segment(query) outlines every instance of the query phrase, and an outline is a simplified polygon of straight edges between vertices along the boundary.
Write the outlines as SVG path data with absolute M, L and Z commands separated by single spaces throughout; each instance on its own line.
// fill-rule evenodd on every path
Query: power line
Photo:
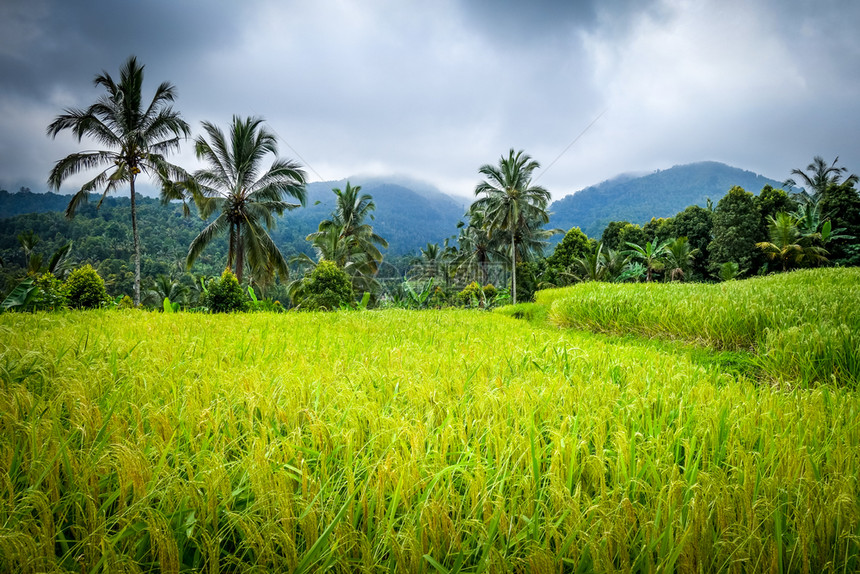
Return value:
M 274 132 L 277 137 L 286 144 L 286 145 L 292 152 L 296 156 L 301 160 L 304 165 L 308 167 L 319 179 L 321 181 L 326 181 L 310 164 L 307 160 L 305 160 L 297 150 L 291 146 L 281 134 L 270 124 L 269 128 Z
M 534 182 L 537 182 L 567 151 L 601 118 L 608 110 L 608 108 L 602 111 L 574 140 L 570 142 L 558 156 L 535 178 Z

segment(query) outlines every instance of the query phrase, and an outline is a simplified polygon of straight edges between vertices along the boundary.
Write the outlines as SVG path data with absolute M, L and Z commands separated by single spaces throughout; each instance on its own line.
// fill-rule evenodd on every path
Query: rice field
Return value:
M 716 284 L 628 284 L 582 283 L 572 287 L 538 292 L 538 304 L 548 309 L 548 320 L 555 325 L 608 333 L 675 338 L 721 349 L 754 352 L 761 368 L 772 380 L 793 385 L 807 385 L 825 382 L 856 387 L 860 380 L 860 268 L 830 269 L 807 270 Z
M 724 369 L 682 346 L 659 348 L 566 329 L 542 328 L 498 314 L 465 310 L 215 315 L 144 313 L 133 310 L 0 315 L 0 572 L 850 572 L 860 570 L 860 400 L 851 386 L 824 384 L 810 388 L 772 386 Z

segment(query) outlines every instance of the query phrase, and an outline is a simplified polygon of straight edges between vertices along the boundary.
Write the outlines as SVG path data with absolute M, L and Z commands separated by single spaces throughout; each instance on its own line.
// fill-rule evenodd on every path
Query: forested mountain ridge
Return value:
M 20 268 L 26 268 L 26 258 L 18 238 L 21 233 L 32 231 L 39 239 L 34 249 L 47 261 L 54 252 L 70 240 L 74 243 L 71 258 L 78 264 L 90 263 L 104 276 L 110 293 L 130 292 L 132 247 L 129 196 L 120 194 L 109 196 L 97 210 L 100 195 L 92 194 L 88 203 L 81 205 L 73 219 L 66 219 L 63 214 L 71 195 L 22 191 L 15 193 L 0 190 L 0 259 L 6 265 L 0 269 L 0 292 L 6 292 L 19 280 Z M 390 243 L 384 254 L 387 261 L 392 262 L 415 254 L 428 243 L 440 243 L 457 232 L 457 223 L 463 216 L 466 207 L 454 199 L 427 186 L 420 193 L 403 186 L 370 179 L 362 190 L 372 195 L 376 206 L 372 223 L 375 231 Z M 184 218 L 181 204 L 163 205 L 157 198 L 138 196 L 137 207 L 142 250 L 142 272 L 144 277 L 152 278 L 158 275 L 182 275 L 189 245 L 207 224 L 193 209 L 190 216 Z M 344 181 L 308 183 L 306 207 L 290 211 L 278 218 L 271 237 L 287 259 L 302 253 L 314 255 L 306 236 L 317 230 L 320 221 L 329 218 L 335 203 L 334 187 L 345 188 Z M 226 262 L 227 240 L 222 237 L 213 241 L 195 261 L 191 272 L 198 275 L 219 275 Z
M 782 183 L 742 169 L 711 161 L 676 166 L 642 176 L 626 174 L 618 176 L 560 199 L 551 204 L 551 226 L 566 230 L 577 226 L 590 237 L 599 238 L 602 231 L 610 221 L 627 221 L 638 224 L 644 224 L 654 217 L 666 217 L 674 215 L 691 205 L 705 206 L 709 198 L 715 203 L 735 185 L 756 194 L 767 184 L 779 189 Z
M 456 233 L 456 225 L 467 207 L 453 198 L 442 193 L 425 190 L 418 192 L 403 186 L 373 179 L 362 190 L 372 196 L 376 205 L 373 224 L 377 232 L 389 241 L 390 247 L 388 253 L 395 256 L 414 253 L 428 242 L 439 242 Z M 0 189 L 0 220 L 4 220 L 0 238 L 0 251 L 17 248 L 17 234 L 25 228 L 24 221 L 32 221 L 37 228 L 32 229 L 45 240 L 59 232 L 68 239 L 82 239 L 65 234 L 78 235 L 70 230 L 94 218 L 130 226 L 127 214 L 129 199 L 121 194 L 107 198 L 99 210 L 94 209 L 100 196 L 93 194 L 90 203 L 76 215 L 77 222 L 61 222 L 62 214 L 69 202 L 69 195 L 23 191 L 14 194 Z M 316 182 L 308 184 L 306 207 L 289 211 L 279 218 L 272 237 L 285 253 L 310 252 L 310 247 L 304 238 L 317 229 L 319 222 L 328 217 L 334 206 L 335 196 L 331 188 L 345 186 L 346 180 L 330 182 Z M 152 210 L 154 233 L 162 233 L 165 227 L 175 225 L 174 216 L 181 214 L 180 205 L 162 206 L 156 198 L 139 197 L 141 208 Z M 193 212 L 183 226 L 196 233 L 206 224 Z M 192 234 L 185 244 L 177 246 L 178 251 L 187 250 Z M 47 219 L 32 214 L 54 214 Z M 156 211 L 164 209 L 160 222 Z M 26 219 L 9 220 L 21 216 Z M 79 231 L 85 232 L 86 224 Z

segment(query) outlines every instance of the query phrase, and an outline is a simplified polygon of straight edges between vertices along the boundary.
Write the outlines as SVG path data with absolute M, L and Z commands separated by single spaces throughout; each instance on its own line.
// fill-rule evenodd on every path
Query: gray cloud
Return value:
M 83 4 L 53 0 L 7 0 L 0 8 L 0 186 L 12 189 L 23 183 L 40 190 L 53 162 L 81 146 L 68 137 L 45 138 L 45 126 L 66 106 L 86 106 L 99 95 L 90 82 L 102 69 L 114 74 L 132 52 L 145 64 L 148 89 L 165 79 L 175 83 L 179 92 L 178 107 L 197 132 L 202 119 L 226 125 L 232 115 L 263 115 L 282 138 L 284 155 L 300 155 L 322 179 L 338 179 L 355 174 L 402 173 L 432 181 L 447 192 L 469 195 L 478 179 L 477 168 L 512 148 L 524 149 L 547 166 L 604 109 L 603 117 L 540 178 L 556 198 L 624 171 L 641 171 L 712 158 L 780 179 L 818 154 L 836 157 L 852 171 L 860 171 L 859 80 L 852 71 L 860 57 L 860 40 L 853 23 L 860 21 L 860 4 L 847 0 L 821 3 L 672 0 L 591 2 L 444 0 L 430 4 L 391 0 L 296 2 L 261 0 L 246 3 L 94 0 Z M 192 167 L 195 162 L 188 144 L 175 160 Z

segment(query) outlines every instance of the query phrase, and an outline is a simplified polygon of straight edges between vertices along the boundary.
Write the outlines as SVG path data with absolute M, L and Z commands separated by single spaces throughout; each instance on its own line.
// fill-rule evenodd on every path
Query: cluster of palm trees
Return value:
M 682 236 L 677 238 L 649 241 L 642 245 L 627 243 L 627 249 L 619 250 L 605 248 L 599 241 L 586 255 L 574 259 L 570 266 L 562 272 L 562 279 L 572 282 L 585 281 L 597 281 L 620 282 L 631 280 L 637 281 L 643 278 L 648 282 L 655 280 L 657 273 L 663 272 L 663 278 L 667 281 L 682 281 L 688 276 L 693 258 L 697 255 L 697 250 L 691 248 L 687 237 Z
M 50 187 L 57 190 L 67 178 L 91 169 L 101 170 L 72 197 L 66 213 L 70 218 L 93 191 L 102 190 L 102 198 L 128 183 L 130 194 L 135 267 L 133 303 L 141 304 L 140 247 L 135 200 L 135 183 L 141 172 L 161 182 L 163 201 L 182 200 L 187 214 L 192 201 L 204 219 L 217 215 L 190 244 L 186 262 L 188 267 L 217 236 L 228 236 L 227 264 L 241 283 L 246 266 L 258 282 L 279 276 L 283 281 L 289 277 L 288 263 L 267 232 L 275 225 L 275 216 L 304 205 L 306 175 L 297 163 L 278 157 L 276 136 L 264 127 L 262 118 L 234 116 L 227 133 L 211 122 L 202 122 L 204 134 L 194 139 L 195 154 L 207 166 L 192 173 L 166 161 L 165 154 L 177 151 L 181 140 L 190 136 L 190 127 L 172 107 L 177 92 L 171 83 L 161 83 L 148 104 L 142 96 L 143 68 L 133 56 L 123 65 L 117 82 L 106 71 L 95 78 L 95 85 L 107 91 L 87 109 L 67 109 L 47 127 L 51 137 L 69 129 L 79 142 L 87 136 L 107 149 L 74 153 L 57 162 L 48 178 Z M 479 274 L 484 283 L 487 279 L 487 265 L 492 261 L 502 261 L 511 269 L 511 293 L 516 301 L 516 266 L 542 250 L 552 232 L 542 229 L 548 221 L 549 191 L 532 183 L 532 174 L 540 165 L 525 153 L 512 151 L 496 165 L 483 165 L 479 171 L 486 179 L 474 189 L 478 198 L 468 213 L 469 223 L 461 228 L 457 250 L 445 249 L 455 267 L 462 272 Z M 332 217 L 320 223 L 318 231 L 307 236 L 320 260 L 332 260 L 350 275 L 356 292 L 371 291 L 386 242 L 367 221 L 375 207 L 371 197 L 348 183 L 344 190 L 334 189 L 338 201 Z M 317 262 L 303 255 L 293 261 L 308 268 Z M 164 291 L 167 285 L 154 285 L 150 291 Z M 267 167 L 263 162 L 268 156 L 274 156 Z
M 118 82 L 105 72 L 95 77 L 95 85 L 107 91 L 87 109 L 67 109 L 48 126 L 47 133 L 53 137 L 68 129 L 79 142 L 86 136 L 108 149 L 74 153 L 56 162 L 47 182 L 52 189 L 59 189 L 64 180 L 81 172 L 98 169 L 97 175 L 82 185 L 69 204 L 65 214 L 71 218 L 80 204 L 87 201 L 90 193 L 101 189 L 103 198 L 127 183 L 130 190 L 135 269 L 133 302 L 137 307 L 141 301 L 140 245 L 135 200 L 136 177 L 143 173 L 161 182 L 163 200 L 183 200 L 188 213 L 188 201 L 194 201 L 204 219 L 217 212 L 217 217 L 192 241 L 187 258 L 188 267 L 215 237 L 228 235 L 228 264 L 241 282 L 245 265 L 259 277 L 288 276 L 287 262 L 266 231 L 274 226 L 274 216 L 305 204 L 305 174 L 295 162 L 279 158 L 276 137 L 263 126 L 260 118 L 234 116 L 227 134 L 214 124 L 202 122 L 206 135 L 195 138 L 195 153 L 207 166 L 192 173 L 166 161 L 165 154 L 179 150 L 180 141 L 190 136 L 190 127 L 171 106 L 176 96 L 175 86 L 166 82 L 159 85 L 151 101 L 146 105 L 142 95 L 143 67 L 132 55 L 121 68 Z M 275 156 L 267 168 L 262 164 L 268 155 Z
M 102 198 L 129 184 L 134 251 L 134 305 L 141 303 L 141 258 L 134 187 L 141 172 L 160 182 L 164 201 L 181 200 L 188 212 L 192 201 L 204 219 L 218 214 L 191 243 L 186 259 L 187 268 L 217 236 L 228 236 L 227 264 L 241 282 L 246 266 L 258 284 L 289 277 L 288 263 L 267 232 L 275 225 L 275 216 L 306 204 L 305 173 L 296 162 L 279 157 L 276 136 L 264 127 L 262 118 L 234 116 L 227 132 L 207 121 L 202 124 L 205 134 L 194 139 L 195 155 L 207 166 L 191 173 L 165 160 L 192 131 L 172 105 L 177 94 L 173 84 L 161 82 L 148 104 L 142 96 L 143 68 L 132 55 L 121 68 L 118 82 L 106 72 L 95 76 L 94 84 L 106 92 L 87 109 L 66 109 L 46 129 L 51 138 L 67 130 L 80 142 L 86 136 L 106 149 L 75 152 L 55 163 L 47 182 L 53 190 L 80 172 L 99 170 L 72 197 L 65 213 L 70 218 L 91 192 L 102 191 Z M 461 224 L 456 246 L 429 244 L 421 253 L 426 274 L 463 277 L 487 284 L 491 264 L 503 264 L 510 272 L 512 302 L 517 301 L 517 265 L 541 255 L 551 236 L 563 230 L 547 229 L 550 192 L 534 183 L 533 174 L 541 166 L 526 153 L 512 150 L 495 165 L 487 164 L 478 169 L 484 180 L 475 187 L 476 200 L 467 212 L 467 223 Z M 349 274 L 356 292 L 375 291 L 375 278 L 386 243 L 367 222 L 375 207 L 371 197 L 348 183 L 343 190 L 333 189 L 337 197 L 336 211 L 308 237 L 319 260 L 331 260 Z M 785 269 L 794 264 L 819 264 L 826 261 L 826 243 L 847 237 L 824 220 L 816 201 L 830 186 L 839 183 L 845 170 L 816 157 L 806 171 L 792 170 L 813 192 L 795 213 L 779 213 L 769 218 L 769 239 L 757 246 Z M 572 280 L 619 280 L 643 276 L 650 282 L 661 270 L 668 281 L 684 279 L 695 252 L 684 237 L 670 240 L 649 242 L 643 246 L 631 244 L 622 252 L 598 246 L 563 272 Z M 317 262 L 303 255 L 292 262 L 309 268 Z M 856 184 L 857 176 L 850 174 L 843 184 Z M 166 285 L 154 285 L 152 290 L 166 290 Z
M 511 298 L 515 304 L 517 296 L 516 265 L 542 254 L 552 235 L 562 231 L 543 229 L 549 221 L 548 205 L 551 197 L 546 189 L 533 183 L 532 175 L 541 165 L 522 150 L 515 152 L 512 148 L 507 155 L 500 158 L 498 165 L 487 164 L 478 169 L 485 179 L 475 187 L 475 195 L 479 197 L 471 206 L 467 214 L 468 223 L 461 223 L 457 246 L 430 244 L 423 248 L 419 260 L 424 276 L 443 276 L 447 283 L 452 275 L 486 284 L 489 280 L 490 264 L 500 263 L 508 267 L 511 273 Z
M 821 156 L 815 156 L 812 162 L 806 167 L 806 171 L 799 169 L 792 170 L 792 176 L 798 176 L 805 188 L 800 197 L 800 202 L 795 212 L 791 213 L 783 211 L 768 217 L 768 241 L 756 243 L 757 247 L 762 250 L 769 259 L 780 262 L 783 271 L 794 265 L 816 266 L 828 263 L 826 246 L 833 240 L 846 239 L 854 239 L 854 237 L 843 233 L 846 229 L 833 227 L 831 221 L 822 214 L 821 202 L 828 189 L 839 185 L 850 186 L 857 184 L 860 179 L 856 174 L 847 175 L 843 181 L 843 175 L 847 173 L 847 168 L 837 166 L 838 155 L 829 166 Z M 789 189 L 797 185 L 795 178 L 788 178 L 783 185 Z
M 323 220 L 319 225 L 317 231 L 308 235 L 306 239 L 310 241 L 317 257 L 316 261 L 304 253 L 294 258 L 290 261 L 307 270 L 313 268 L 322 260 L 332 261 L 349 275 L 355 293 L 376 292 L 378 287 L 376 276 L 384 255 L 380 250 L 388 247 L 387 241 L 376 233 L 367 221 L 373 218 L 372 212 L 376 209 L 371 195 L 360 194 L 361 186 L 353 186 L 348 182 L 343 190 L 336 188 L 332 190 L 336 196 L 335 208 L 330 219 Z M 290 283 L 290 293 L 295 292 L 301 285 L 303 278 Z

